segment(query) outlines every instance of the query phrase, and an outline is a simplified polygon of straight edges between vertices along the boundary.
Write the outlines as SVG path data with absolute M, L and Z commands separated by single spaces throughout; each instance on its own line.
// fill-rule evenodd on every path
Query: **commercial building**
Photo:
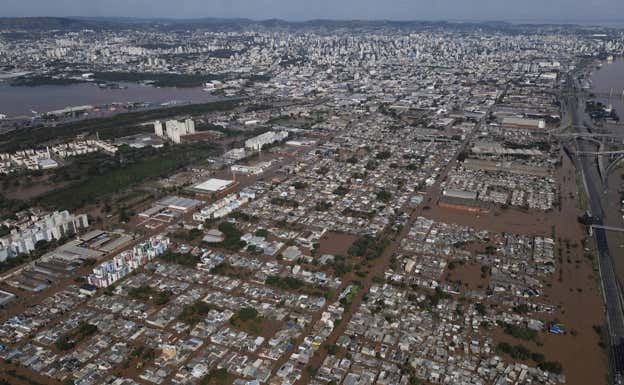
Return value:
M 162 139 L 162 135 L 146 134 L 138 134 L 120 138 L 115 141 L 115 145 L 127 145 L 133 148 L 144 148 L 146 147 L 161 148 L 164 146 L 164 142 Z M 162 132 L 162 127 L 160 128 L 161 132 Z M 156 122 L 155 125 L 156 128 Z M 158 128 L 155 129 L 158 130 Z
M 219 193 L 224 192 L 230 188 L 234 186 L 235 182 L 231 180 L 224 180 L 220 179 L 212 178 L 194 186 L 193 186 L 192 190 L 202 194 L 211 193 Z
M 505 117 L 502 121 L 502 126 L 506 128 L 529 129 L 546 129 L 546 124 L 544 120 L 533 119 L 521 118 L 509 117 Z
M 185 213 L 188 212 L 201 204 L 201 201 L 196 200 L 188 198 L 176 196 L 169 196 L 157 202 L 156 205 L 165 208 Z
M 447 197 L 454 198 L 469 200 L 476 200 L 477 198 L 477 193 L 472 191 L 468 191 L 451 189 L 447 189 L 443 191 L 443 196 Z
M 203 222 L 209 219 L 223 218 L 243 205 L 249 202 L 249 198 L 245 196 L 239 196 L 236 194 L 231 194 L 196 213 L 193 215 L 193 219 L 197 221 Z
M 231 165 L 231 171 L 246 174 L 255 175 L 259 175 L 266 171 L 267 169 L 271 167 L 272 163 L 271 161 L 266 162 L 260 162 L 254 165 Z
M 245 147 L 252 150 L 261 150 L 263 146 L 275 143 L 283 140 L 288 137 L 289 133 L 285 131 L 268 131 L 268 132 L 247 140 L 245 143 Z
M 236 148 L 226 152 L 223 156 L 223 158 L 232 161 L 238 161 L 243 159 L 248 156 L 248 155 L 244 148 Z

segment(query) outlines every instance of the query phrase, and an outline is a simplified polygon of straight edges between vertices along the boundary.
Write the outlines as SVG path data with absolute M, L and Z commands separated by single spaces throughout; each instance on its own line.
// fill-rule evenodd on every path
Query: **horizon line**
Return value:
M 228 16 L 211 16 L 189 17 L 163 16 L 128 16 L 106 15 L 67 15 L 63 16 L 43 15 L 22 16 L 0 16 L 0 20 L 5 19 L 40 19 L 49 18 L 77 20 L 82 19 L 100 19 L 143 20 L 147 21 L 152 20 L 188 21 L 207 20 L 211 19 L 216 20 L 233 21 L 240 20 L 256 22 L 279 21 L 291 23 L 303 23 L 319 21 L 346 22 L 360 21 L 365 22 L 435 22 L 462 23 L 507 23 L 511 24 L 534 23 L 574 24 L 575 23 L 611 23 L 624 22 L 624 18 L 604 19 L 567 19 L 547 18 L 541 19 L 537 18 L 481 19 L 430 18 L 414 19 L 374 18 L 333 18 L 329 17 L 305 19 L 273 17 L 274 18 L 259 18 Z

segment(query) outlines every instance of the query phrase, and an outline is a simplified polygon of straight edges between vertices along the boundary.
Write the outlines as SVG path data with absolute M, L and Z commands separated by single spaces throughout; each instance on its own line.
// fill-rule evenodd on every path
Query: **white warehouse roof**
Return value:
M 221 191 L 230 186 L 235 182 L 229 180 L 215 179 L 213 178 L 194 186 L 194 189 L 204 191 L 212 192 L 216 192 Z

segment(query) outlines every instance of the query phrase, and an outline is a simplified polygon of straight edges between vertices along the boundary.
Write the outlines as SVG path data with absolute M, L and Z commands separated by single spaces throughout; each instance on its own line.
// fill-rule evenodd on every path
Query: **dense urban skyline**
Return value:
M 422 0 L 414 2 L 399 0 L 384 2 L 373 0 L 345 0 L 337 1 L 321 0 L 313 2 L 278 0 L 218 0 L 207 3 L 197 0 L 187 0 L 180 2 L 174 2 L 139 0 L 128 1 L 114 0 L 102 0 L 85 2 L 76 0 L 47 1 L 39 0 L 8 0 L 3 7 L 0 16 L 14 17 L 31 16 L 104 16 L 189 18 L 204 17 L 222 17 L 226 18 L 241 17 L 255 19 L 279 18 L 291 20 L 305 20 L 318 18 L 331 19 L 384 19 L 407 20 L 495 20 L 530 22 L 588 22 L 617 21 L 624 10 L 624 2 L 613 0 L 600 0 L 589 2 L 577 0 L 557 0 L 546 2 L 535 0 L 528 0 L 523 2 L 480 0 L 468 3 L 457 0 Z

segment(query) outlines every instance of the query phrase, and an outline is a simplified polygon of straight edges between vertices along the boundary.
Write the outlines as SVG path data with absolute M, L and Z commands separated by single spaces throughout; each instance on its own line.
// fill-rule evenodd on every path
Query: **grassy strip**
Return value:
M 576 173 L 577 190 L 578 198 L 578 206 L 580 210 L 584 212 L 587 211 L 588 207 L 588 202 L 585 190 L 585 186 L 583 180 L 582 172 L 580 171 Z

